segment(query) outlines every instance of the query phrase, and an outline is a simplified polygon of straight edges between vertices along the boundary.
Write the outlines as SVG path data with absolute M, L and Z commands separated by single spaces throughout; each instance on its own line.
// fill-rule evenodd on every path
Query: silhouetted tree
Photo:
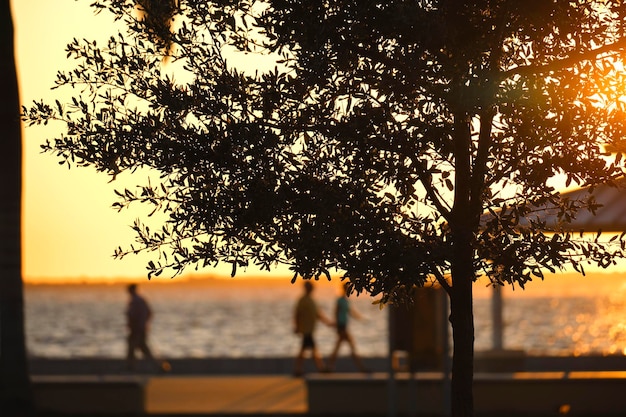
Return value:
M 38 102 L 23 112 L 28 123 L 62 121 L 67 129 L 43 147 L 68 164 L 89 165 L 110 175 L 147 166 L 159 175 L 137 190 L 119 190 L 118 209 L 141 201 L 170 217 L 155 229 L 137 221 L 137 243 L 115 252 L 120 256 L 145 250 L 157 251 L 148 276 L 172 267 L 176 274 L 188 266 L 204 267 L 222 262 L 232 264 L 232 273 L 252 263 L 269 270 L 276 264 L 289 264 L 296 277 L 317 278 L 338 270 L 354 289 L 380 295 L 385 303 L 406 296 L 412 289 L 436 281 L 450 294 L 453 341 L 452 412 L 454 416 L 472 416 L 473 344 L 474 340 L 472 286 L 479 275 L 487 276 L 494 285 L 523 285 L 544 272 L 571 266 L 581 271 L 585 261 L 606 267 L 623 255 L 621 237 L 608 244 L 557 228 L 548 234 L 537 208 L 548 202 L 560 208 L 560 218 L 567 222 L 578 210 L 595 209 L 594 201 L 562 201 L 551 180 L 561 175 L 568 184 L 589 185 L 609 182 L 622 175 L 622 158 L 607 158 L 602 146 L 619 144 L 625 138 L 622 57 L 625 42 L 621 26 L 626 10 L 620 1 L 389 1 L 341 0 L 202 2 L 180 1 L 166 34 L 155 44 L 149 20 L 136 17 L 134 1 L 102 0 L 94 4 L 128 23 L 128 33 L 115 35 L 104 45 L 74 40 L 66 52 L 79 61 L 76 70 L 58 73 L 58 86 L 74 86 L 82 91 L 67 104 Z M 273 54 L 277 59 L 274 71 L 253 72 L 255 54 Z M 171 40 L 169 65 L 162 65 L 160 41 Z
M 1 1 L 0 7 L 0 178 L 2 178 L 3 196 L 0 200 L 0 409 L 3 415 L 11 416 L 26 415 L 32 411 L 30 381 L 28 371 L 24 327 L 23 286 L 21 271 L 21 177 L 22 163 L 20 109 L 15 63 L 13 30 L 10 1 Z

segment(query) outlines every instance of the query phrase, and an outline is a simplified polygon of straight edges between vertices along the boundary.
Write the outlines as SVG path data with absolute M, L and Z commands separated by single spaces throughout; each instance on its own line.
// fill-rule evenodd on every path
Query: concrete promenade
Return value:
M 476 352 L 474 368 L 475 372 L 498 372 L 601 371 L 626 370 L 626 355 L 602 356 L 531 356 L 515 351 L 504 351 L 502 352 Z M 290 357 L 262 358 L 244 358 L 206 358 L 198 359 L 186 358 L 169 360 L 172 366 L 172 375 L 218 375 L 277 375 L 290 376 L 293 370 L 294 359 Z M 113 375 L 125 373 L 125 362 L 120 358 L 74 358 L 66 359 L 44 358 L 30 358 L 30 370 L 32 375 Z M 363 357 L 365 366 L 373 372 L 386 372 L 388 368 L 388 359 L 383 357 Z M 354 372 L 355 368 L 350 358 L 339 356 L 336 366 L 337 373 Z M 147 364 L 139 362 L 138 369 L 140 374 L 153 372 Z M 307 371 L 314 371 L 309 360 Z
M 380 417 L 389 415 L 389 398 L 394 398 L 394 407 L 398 416 L 443 417 L 446 403 L 441 375 L 423 373 L 411 378 L 406 375 L 398 375 L 394 383 L 394 393 L 390 396 L 388 375 L 384 373 L 362 374 L 312 374 L 303 379 L 284 376 L 239 375 L 233 376 L 77 376 L 33 376 L 35 400 L 42 417 L 92 416 L 113 417 L 178 417 L 187 416 L 224 417 L 243 416 L 247 417 L 364 416 Z M 624 372 L 615 371 L 591 372 L 555 373 L 476 374 L 474 385 L 476 417 L 514 416 L 541 417 L 564 415 L 584 417 L 621 417 L 626 415 L 626 376 Z
M 346 415 L 365 416 L 383 416 L 387 414 L 389 392 L 388 373 L 375 367 L 370 374 L 353 373 L 349 360 L 340 363 L 341 372 L 330 374 L 309 374 L 304 378 L 291 377 L 292 359 L 246 359 L 222 360 L 216 358 L 208 360 L 172 360 L 173 371 L 167 375 L 143 370 L 136 374 L 123 373 L 123 361 L 116 359 L 66 360 L 31 360 L 31 369 L 35 398 L 40 409 L 55 417 L 64 416 L 169 416 L 277 416 L 286 417 Z M 626 416 L 626 371 L 626 358 L 622 356 L 571 358 L 535 358 L 516 355 L 504 357 L 487 355 L 477 359 L 478 372 L 475 379 L 475 396 L 478 416 L 499 416 L 504 409 L 507 416 L 557 416 L 563 408 L 569 415 L 594 416 Z M 414 379 L 398 374 L 394 397 L 398 400 L 398 415 L 411 415 L 410 409 L 417 407 L 418 415 L 440 416 L 443 402 L 442 376 L 422 372 Z M 371 358 L 368 365 L 384 368 L 388 362 L 383 358 Z

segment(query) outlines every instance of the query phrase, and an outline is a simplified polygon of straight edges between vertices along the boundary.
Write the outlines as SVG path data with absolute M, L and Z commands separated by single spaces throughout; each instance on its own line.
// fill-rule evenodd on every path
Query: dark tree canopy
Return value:
M 105 45 L 76 40 L 67 47 L 68 56 L 77 59 L 76 70 L 58 73 L 57 87 L 76 87 L 81 91 L 70 103 L 37 103 L 23 111 L 28 123 L 62 121 L 67 129 L 43 147 L 69 164 L 93 166 L 110 175 L 148 166 L 158 174 L 141 189 L 120 191 L 119 209 L 139 200 L 170 216 L 161 229 L 151 230 L 137 223 L 137 244 L 116 254 L 145 250 L 160 251 L 149 273 L 227 262 L 235 269 L 253 263 L 267 269 L 285 262 L 301 277 L 318 277 L 339 271 L 358 290 L 393 298 L 436 279 L 450 294 L 456 356 L 471 362 L 473 336 L 471 284 L 479 275 L 487 275 L 494 284 L 523 284 L 547 271 L 591 263 L 606 267 L 624 254 L 621 237 L 611 245 L 560 229 L 547 231 L 538 211 L 542 203 L 558 206 L 564 225 L 580 210 L 594 209 L 594 200 L 563 201 L 554 186 L 556 177 L 563 177 L 567 185 L 583 186 L 611 182 L 622 176 L 625 104 L 623 63 L 626 8 L 622 1 L 436 1 L 318 0 L 165 1 L 158 31 L 132 0 L 99 0 L 93 4 L 128 22 L 128 33 L 113 35 Z M 257 53 L 276 56 L 276 69 L 262 72 L 251 70 Z M 452 409 L 455 415 L 471 415 L 471 399 L 466 406 Z M 467 384 L 467 373 L 456 364 L 455 377 Z M 163 65 L 163 41 L 169 54 Z

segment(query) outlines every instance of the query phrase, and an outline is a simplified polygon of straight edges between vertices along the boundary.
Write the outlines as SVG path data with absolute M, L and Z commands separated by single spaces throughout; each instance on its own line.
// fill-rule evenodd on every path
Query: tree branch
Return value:
M 480 128 L 477 154 L 473 166 L 473 174 L 470 189 L 470 196 L 472 203 L 477 202 L 482 202 L 482 193 L 485 186 L 487 165 L 487 161 L 490 153 L 491 143 L 492 123 L 495 113 L 493 106 L 482 111 L 480 117 Z M 473 204 L 471 205 L 479 211 L 471 214 L 479 221 L 482 209 L 482 204 Z
M 432 175 L 428 174 L 420 168 L 421 162 L 416 156 L 412 156 L 411 159 L 412 163 L 416 165 L 416 173 L 427 194 L 427 197 L 440 213 L 445 220 L 449 222 L 450 220 L 450 209 L 443 204 L 442 200 L 436 190 L 432 185 Z
M 437 281 L 448 294 L 450 294 L 452 289 L 452 288 L 441 272 L 436 267 L 434 268 L 433 269 L 433 273 Z
M 561 69 L 566 68 L 576 63 L 587 60 L 593 60 L 599 55 L 611 52 L 618 52 L 626 49 L 626 37 L 622 37 L 614 43 L 602 46 L 595 49 L 580 52 L 562 59 L 558 59 L 549 63 L 541 65 L 535 65 L 519 66 L 500 73 L 501 81 L 515 75 L 521 75 L 542 74 L 557 71 Z

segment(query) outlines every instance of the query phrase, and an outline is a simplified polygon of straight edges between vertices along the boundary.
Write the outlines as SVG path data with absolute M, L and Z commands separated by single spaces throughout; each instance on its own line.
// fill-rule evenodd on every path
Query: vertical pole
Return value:
M 408 410 L 407 415 L 410 417 L 416 417 L 418 408 L 417 401 L 417 390 L 416 371 L 410 361 L 409 374 L 409 378 L 407 383 L 408 403 Z
M 442 302 L 441 303 L 442 325 L 443 330 L 442 335 L 443 375 L 442 387 L 443 391 L 443 416 L 447 417 L 451 416 L 451 363 L 449 337 L 449 310 L 448 295 L 445 291 L 441 291 Z
M 393 312 L 392 313 L 393 306 L 387 309 L 388 311 L 388 367 L 387 400 L 387 417 L 395 417 L 397 412 L 396 407 L 396 395 L 395 378 L 393 362 L 393 355 L 396 339 L 396 324 Z
M 492 316 L 492 349 L 498 351 L 503 349 L 503 322 L 502 311 L 503 307 L 502 290 L 502 286 L 495 284 L 493 286 L 491 310 Z

